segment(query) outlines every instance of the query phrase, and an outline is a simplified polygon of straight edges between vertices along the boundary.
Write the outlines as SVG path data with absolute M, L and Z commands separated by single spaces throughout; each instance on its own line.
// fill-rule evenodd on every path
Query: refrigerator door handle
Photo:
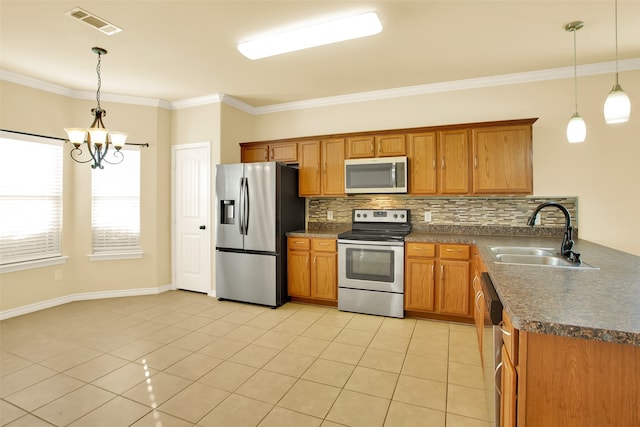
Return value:
M 245 235 L 244 228 L 244 205 L 245 197 L 244 193 L 245 189 L 244 182 L 246 178 L 242 177 L 240 181 L 240 186 L 239 207 L 239 211 L 238 209 L 239 217 L 238 223 L 239 225 L 239 231 L 241 235 Z
M 248 233 L 249 222 L 250 214 L 250 196 L 249 191 L 248 178 L 245 178 L 244 181 L 245 190 L 244 193 L 245 200 L 244 201 L 244 234 L 247 235 Z

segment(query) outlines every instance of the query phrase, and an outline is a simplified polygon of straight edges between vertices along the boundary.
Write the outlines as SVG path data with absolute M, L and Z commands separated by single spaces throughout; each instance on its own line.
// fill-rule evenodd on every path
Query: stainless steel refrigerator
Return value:
M 216 165 L 216 204 L 217 208 L 216 235 L 216 294 L 217 298 L 260 304 L 276 307 L 287 301 L 287 269 L 286 232 L 305 228 L 305 199 L 298 196 L 298 172 L 295 168 L 276 162 L 253 163 Z

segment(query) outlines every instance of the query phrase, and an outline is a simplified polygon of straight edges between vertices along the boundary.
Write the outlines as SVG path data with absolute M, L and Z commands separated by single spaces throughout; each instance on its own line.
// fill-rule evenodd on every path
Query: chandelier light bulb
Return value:
M 631 108 L 629 96 L 624 92 L 619 84 L 616 84 L 607 97 L 604 106 L 604 114 L 606 123 L 609 124 L 623 123 L 628 121 L 630 116 L 630 108 Z
M 85 142 L 87 132 L 86 128 L 66 128 L 64 129 L 68 136 L 69 140 L 74 146 L 75 148 L 79 148 L 81 144 Z
M 128 135 L 127 133 L 111 131 L 112 132 L 109 132 L 110 141 L 116 149 L 116 150 L 120 150 L 125 144 Z
M 568 124 L 566 133 L 567 137 L 569 143 L 581 143 L 585 141 L 586 137 L 586 125 L 584 121 L 577 111 L 571 118 Z

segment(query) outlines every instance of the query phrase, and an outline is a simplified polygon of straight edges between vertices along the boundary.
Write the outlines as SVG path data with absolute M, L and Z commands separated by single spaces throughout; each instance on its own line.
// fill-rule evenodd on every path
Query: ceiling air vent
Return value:
M 100 18 L 95 15 L 80 8 L 75 8 L 64 13 L 70 17 L 78 20 L 108 35 L 112 35 L 122 31 L 122 29 Z

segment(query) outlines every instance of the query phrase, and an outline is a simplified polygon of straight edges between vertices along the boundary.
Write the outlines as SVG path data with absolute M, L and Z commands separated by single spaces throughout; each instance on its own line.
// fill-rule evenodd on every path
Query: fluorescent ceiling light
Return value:
M 295 30 L 245 42 L 238 44 L 237 48 L 246 57 L 253 60 L 299 50 L 377 34 L 382 31 L 382 26 L 376 13 L 371 12 L 327 22 Z

